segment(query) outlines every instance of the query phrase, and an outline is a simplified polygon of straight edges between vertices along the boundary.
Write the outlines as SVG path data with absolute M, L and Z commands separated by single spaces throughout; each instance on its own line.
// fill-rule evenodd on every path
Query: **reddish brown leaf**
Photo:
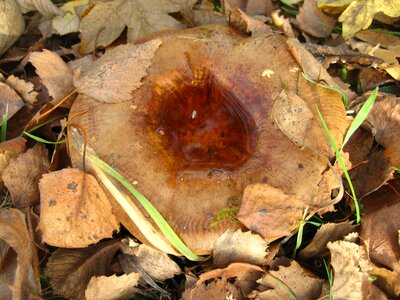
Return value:
M 55 292 L 64 296 L 65 297 L 75 299 L 84 299 L 87 285 L 92 277 L 95 276 L 108 275 L 109 266 L 116 252 L 119 248 L 121 242 L 113 240 L 111 241 L 103 242 L 91 247 L 82 249 L 57 249 L 50 257 L 47 266 L 47 274 L 50 278 L 52 286 Z
M 312 36 L 320 38 L 327 37 L 330 35 L 336 23 L 336 18 L 331 17 L 324 13 L 318 8 L 316 0 L 305 0 L 302 6 L 299 11 L 299 13 L 296 17 L 299 27 L 304 31 L 312 35 Z
M 278 271 L 269 271 L 262 279 L 258 280 L 260 287 L 257 289 L 261 290 L 255 294 L 257 294 L 257 299 L 274 300 L 285 299 L 289 299 L 293 298 L 292 293 L 296 296 L 297 299 L 316 299 L 321 295 L 322 287 L 322 280 L 314 276 L 314 275 L 303 268 L 295 261 L 292 261 L 288 267 L 280 266 Z M 266 287 L 268 290 L 264 291 Z
M 272 30 L 270 26 L 259 20 L 249 16 L 238 8 L 236 8 L 230 13 L 229 18 L 230 26 L 235 28 L 245 33 L 249 33 L 252 36 L 257 36 L 265 34 L 271 34 Z
M 356 231 L 356 226 L 346 222 L 342 223 L 331 223 L 323 224 L 318 230 L 311 243 L 299 253 L 300 257 L 304 259 L 309 259 L 314 258 L 320 256 L 324 256 L 328 250 L 327 247 L 327 243 L 343 239 L 347 235 L 352 232 Z
M 67 65 L 61 58 L 60 56 L 55 53 L 45 49 L 41 52 L 34 52 L 30 54 L 29 60 L 33 65 L 36 69 L 37 74 L 39 75 L 42 82 L 48 90 L 49 94 L 55 101 L 59 101 L 72 91 L 74 87 L 72 83 L 73 73 Z
M 78 248 L 87 246 L 96 243 L 102 239 L 111 237 L 114 231 L 118 231 L 119 225 L 115 217 L 112 213 L 112 209 L 107 197 L 93 176 L 76 169 L 69 168 L 47 174 L 42 177 L 39 184 L 41 200 L 41 216 L 38 228 L 43 234 L 43 241 L 54 246 L 69 248 Z
M 385 147 L 385 154 L 389 159 L 391 164 L 396 167 L 400 168 L 400 135 L 397 133 L 400 132 L 400 99 L 393 96 L 387 96 L 377 100 L 367 118 L 367 120 L 371 123 L 375 130 L 375 137 L 378 143 Z
M 41 289 L 37 278 L 35 278 L 32 265 L 33 253 L 32 245 L 25 221 L 25 215 L 20 211 L 16 209 L 1 209 L 0 212 L 0 290 L 0 299 L 40 299 Z
M 46 147 L 42 144 L 38 143 L 26 152 L 11 160 L 9 164 L 2 174 L 2 178 L 6 187 L 7 187 L 10 192 L 12 197 L 13 205 L 20 208 L 27 207 L 37 204 L 39 200 L 39 190 L 38 186 L 39 180 L 43 174 L 49 172 L 49 166 L 48 155 Z

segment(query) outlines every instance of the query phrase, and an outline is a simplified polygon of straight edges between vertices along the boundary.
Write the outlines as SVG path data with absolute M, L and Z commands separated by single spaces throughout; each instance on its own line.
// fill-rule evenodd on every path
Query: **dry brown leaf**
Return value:
M 291 38 L 295 38 L 296 36 L 291 25 L 290 21 L 284 16 L 280 14 L 281 12 L 280 10 L 276 10 L 271 13 L 271 15 L 272 19 L 275 25 L 284 32 L 287 37 Z
M 400 227 L 400 221 L 399 217 L 400 211 L 400 198 L 398 192 L 400 188 L 400 181 L 397 179 L 384 186 L 376 192 L 366 197 L 363 202 L 365 208 L 360 235 L 365 242 L 368 248 L 370 258 L 372 262 L 378 265 L 394 271 L 400 276 L 400 246 L 398 242 L 398 231 Z
M 24 152 L 26 148 L 26 139 L 22 137 L 19 137 L 14 139 L 0 143 L 0 177 L 3 173 L 6 167 L 8 166 L 11 159 L 18 156 L 18 154 Z M 0 185 L 1 189 L 2 188 L 4 187 L 4 183 L 2 178 L 0 178 Z
M 136 264 L 140 265 L 143 269 L 152 279 L 162 281 L 169 279 L 177 275 L 183 273 L 179 267 L 166 253 L 162 252 L 143 244 L 137 244 L 130 240 L 129 241 L 125 240 L 121 247 L 126 257 L 120 258 L 124 261 L 129 261 L 130 257 L 134 256 L 134 260 Z M 130 273 L 134 271 L 138 271 L 135 267 L 128 263 L 124 263 L 123 268 L 126 273 Z
M 242 295 L 245 296 L 249 294 L 256 286 L 256 281 L 261 277 L 264 272 L 262 268 L 250 264 L 242 263 L 232 263 L 227 267 L 223 269 L 217 269 L 201 274 L 200 278 L 197 282 L 195 287 L 191 291 L 192 299 L 197 299 L 192 296 L 197 294 L 197 290 L 199 289 L 203 290 L 206 282 L 220 278 L 224 281 L 228 280 L 232 284 L 239 290 L 240 290 Z
M 137 0 L 133 1 L 129 0 L 115 0 L 107 2 L 99 2 L 82 18 L 80 26 L 81 38 L 81 52 L 86 54 L 91 52 L 97 47 L 105 47 L 111 44 L 122 32 L 128 26 L 128 41 L 133 41 L 136 39 L 160 30 L 184 28 L 184 25 L 167 14 L 177 12 L 189 6 L 190 7 L 194 4 L 193 1 L 183 0 L 177 0 L 173 1 L 167 0 Z
M 371 269 L 371 274 L 376 277 L 377 277 L 376 281 L 374 281 L 374 283 L 387 293 L 390 297 L 398 298 L 400 295 L 400 274 L 397 269 L 397 271 L 391 271 L 385 268 L 381 268 L 374 266 L 373 267 L 372 271 Z
M 27 207 L 37 204 L 39 200 L 39 190 L 38 186 L 39 180 L 43 174 L 49 171 L 48 153 L 46 147 L 42 144 L 38 143 L 32 148 L 15 158 L 11 160 L 9 164 L 4 171 L 2 175 L 3 180 L 12 197 L 13 206 L 20 208 Z
M 400 37 L 392 34 L 382 32 L 378 32 L 371 30 L 365 30 L 358 32 L 355 36 L 356 38 L 368 43 L 374 46 L 378 45 L 382 47 L 390 50 L 392 48 L 398 46 L 400 46 Z
M 385 147 L 385 154 L 389 159 L 390 163 L 395 167 L 400 168 L 400 136 L 398 133 L 400 130 L 400 99 L 393 96 L 386 96 L 376 101 L 366 120 L 370 122 L 374 128 L 375 138 L 378 143 Z
M 237 217 L 239 221 L 251 230 L 258 233 L 268 242 L 275 240 L 281 237 L 289 235 L 300 223 L 303 214 L 308 205 L 294 196 L 285 194 L 282 190 L 275 188 L 267 184 L 255 184 L 247 186 L 244 192 L 242 202 Z
M 236 8 L 230 13 L 229 18 L 229 24 L 230 26 L 239 30 L 245 33 L 249 33 L 252 36 L 257 36 L 265 34 L 271 34 L 272 30 L 270 26 L 259 20 L 251 17 L 238 8 Z
M 242 262 L 257 265 L 262 265 L 265 261 L 268 243 L 260 236 L 249 231 L 244 232 L 240 229 L 236 231 L 228 230 L 218 238 L 214 245 L 213 256 L 213 264 L 219 267 L 225 266 L 235 262 Z
M 94 177 L 77 169 L 69 168 L 47 174 L 43 176 L 39 183 L 41 203 L 41 216 L 38 228 L 43 233 L 43 241 L 50 245 L 55 246 L 69 248 L 77 248 L 84 247 L 99 242 L 102 238 L 111 238 L 114 231 L 118 231 L 119 225 L 114 215 L 113 215 L 111 206 L 105 194 Z
M 73 79 L 73 74 L 66 63 L 63 61 L 59 55 L 55 53 L 45 49 L 41 52 L 32 52 L 29 57 L 29 60 L 33 65 L 36 69 L 36 72 L 39 76 L 42 82 L 48 90 L 49 94 L 55 101 L 59 101 L 67 95 L 74 89 L 72 81 Z
M 322 289 L 322 280 L 314 276 L 314 275 L 303 268 L 295 261 L 291 261 L 289 266 L 280 266 L 277 271 L 271 270 L 262 278 L 257 281 L 260 285 L 256 299 L 274 300 L 287 299 L 292 299 L 291 291 L 296 296 L 296 299 L 300 299 L 305 300 L 310 299 L 316 299 L 321 295 Z M 268 290 L 264 291 L 266 287 Z
M 152 59 L 155 53 L 161 44 L 161 40 L 156 39 L 140 45 L 135 45 L 131 44 L 123 45 L 114 48 L 109 51 L 97 61 L 93 63 L 92 68 L 85 73 L 74 82 L 75 86 L 78 88 L 79 92 L 90 96 L 101 102 L 108 103 L 113 103 L 125 101 L 131 98 L 131 93 L 136 89 L 142 85 L 141 79 L 147 75 L 147 69 L 151 64 Z
M 64 14 L 64 12 L 59 8 L 50 0 L 15 0 L 17 1 L 19 6 L 24 14 L 31 11 L 37 11 L 42 15 L 46 17 L 51 17 Z
M 332 289 L 335 299 L 339 299 L 358 300 L 368 296 L 371 283 L 369 276 L 371 268 L 366 250 L 362 247 L 351 241 L 341 240 L 342 241 L 329 242 L 327 246 L 331 253 L 331 264 L 334 270 L 334 280 Z M 358 235 L 354 235 L 350 238 L 356 237 Z
M 393 173 L 394 171 L 388 159 L 384 154 L 383 148 L 379 147 L 380 148 L 375 147 L 371 151 L 364 162 L 348 171 L 358 199 L 360 200 L 367 195 L 375 191 L 388 181 L 393 178 Z
M 271 6 L 271 0 L 223 0 L 222 3 L 222 10 L 227 16 L 232 11 L 233 11 L 237 8 L 238 8 L 244 12 L 249 15 L 263 15 L 267 13 L 267 9 Z
M 11 88 L 8 84 L 1 82 L 0 83 L 0 117 L 5 116 L 6 116 L 8 120 L 10 118 L 25 105 L 21 98 L 16 92 L 15 90 Z
M 34 275 L 32 264 L 34 252 L 32 248 L 32 244 L 25 220 L 25 215 L 20 211 L 16 209 L 0 209 L 0 299 L 40 299 L 41 290 L 39 281 Z M 4 241 L 8 244 L 3 244 Z
M 318 230 L 316 234 L 310 243 L 305 248 L 301 250 L 299 254 L 302 259 L 309 259 L 314 258 L 320 256 L 324 256 L 328 250 L 327 247 L 327 243 L 343 239 L 347 235 L 352 232 L 356 231 L 356 226 L 346 222 L 342 223 L 327 223 L 322 225 Z
M 204 9 L 200 8 L 196 8 L 183 10 L 180 12 L 185 19 L 190 25 L 190 27 L 200 26 L 212 24 L 225 24 L 226 22 L 226 16 L 218 12 L 208 9 Z
M 0 56 L 6 51 L 16 42 L 23 32 L 25 27 L 24 19 L 18 6 L 15 0 L 4 0 L 0 2 L 0 28 L 2 28 L 0 35 Z
M 17 93 L 22 99 L 25 103 L 33 105 L 37 100 L 36 98 L 38 94 L 38 92 L 34 91 L 34 86 L 31 82 L 27 82 L 24 80 L 14 76 L 13 74 L 6 79 L 6 83 L 17 92 Z
M 366 161 L 367 157 L 373 146 L 374 138 L 371 132 L 367 130 L 360 127 L 351 137 L 344 147 L 342 152 L 348 153 L 350 162 L 353 167 L 356 167 Z M 364 98 L 362 102 L 363 104 L 365 99 Z
M 109 266 L 115 254 L 118 250 L 120 245 L 119 241 L 112 240 L 112 241 L 103 242 L 91 247 L 80 249 L 57 249 L 50 257 L 47 266 L 46 274 L 50 277 L 50 281 L 55 292 L 62 295 L 67 298 L 78 299 L 84 299 L 87 285 L 93 276 L 100 276 L 108 274 Z
M 315 37 L 321 38 L 329 36 L 334 28 L 336 23 L 336 18 L 329 16 L 318 9 L 316 0 L 305 0 L 303 6 L 299 9 L 299 13 L 296 17 L 296 20 L 301 30 L 306 32 Z
M 120 276 L 113 275 L 108 277 L 106 276 L 92 277 L 89 282 L 85 291 L 86 300 L 108 300 L 129 299 L 133 297 L 137 292 L 139 288 L 136 288 L 141 274 L 133 272 L 129 274 L 124 274 Z
M 232 284 L 228 283 L 227 279 L 223 278 L 224 279 L 216 279 L 206 285 L 204 284 L 197 287 L 191 290 L 186 296 L 183 300 L 199 300 L 220 299 L 228 299 L 243 300 L 245 299 L 243 295 L 239 289 Z

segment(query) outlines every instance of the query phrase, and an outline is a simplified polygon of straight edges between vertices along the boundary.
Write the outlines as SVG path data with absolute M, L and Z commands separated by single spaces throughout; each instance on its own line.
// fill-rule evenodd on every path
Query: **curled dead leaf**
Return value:
M 103 242 L 91 247 L 80 249 L 64 249 L 60 248 L 53 252 L 50 257 L 47 266 L 46 274 L 50 277 L 50 281 L 55 292 L 68 298 L 77 299 L 85 299 L 85 291 L 90 280 L 94 276 L 99 276 L 106 275 L 108 272 L 110 264 L 115 254 L 118 250 L 120 245 L 120 241 L 110 240 L 112 241 Z
M 50 164 L 48 158 L 48 154 L 47 150 L 43 144 L 36 144 L 35 146 L 24 153 L 21 154 L 17 157 L 11 160 L 9 164 L 3 172 L 2 177 L 5 185 L 11 194 L 13 205 L 20 208 L 27 207 L 37 204 L 39 200 L 39 192 L 38 183 L 43 174 L 48 172 Z
M 113 232 L 119 230 L 119 225 L 114 215 L 113 215 L 111 206 L 106 196 L 94 177 L 81 171 L 69 168 L 47 174 L 43 176 L 39 183 L 41 203 L 41 216 L 38 228 L 42 233 L 43 237 L 43 241 L 50 245 L 68 248 L 77 248 L 84 247 L 98 242 L 102 239 L 112 237 Z

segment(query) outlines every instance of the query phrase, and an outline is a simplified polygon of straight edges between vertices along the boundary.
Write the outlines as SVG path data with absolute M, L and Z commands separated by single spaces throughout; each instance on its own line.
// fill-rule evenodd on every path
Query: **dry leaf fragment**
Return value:
M 85 73 L 74 82 L 80 93 L 88 95 L 103 103 L 113 103 L 125 101 L 131 98 L 131 93 L 136 89 L 142 85 L 141 79 L 147 75 L 147 68 L 151 65 L 151 61 L 155 53 L 161 44 L 161 40 L 157 39 L 143 44 L 137 45 L 128 44 L 119 46 L 114 48 L 109 51 L 98 60 L 92 64 L 92 68 Z
M 46 17 L 52 17 L 58 15 L 62 15 L 63 11 L 59 8 L 50 0 L 16 0 L 21 10 L 24 14 L 31 11 L 37 11 L 41 14 Z
M 369 288 L 371 284 L 369 277 L 370 271 L 371 269 L 366 250 L 362 247 L 351 241 L 341 240 L 342 241 L 330 242 L 326 245 L 331 253 L 331 264 L 334 270 L 333 292 L 335 299 L 339 299 L 358 300 L 368 296 Z
M 129 274 L 124 274 L 120 276 L 113 275 L 108 277 L 106 276 L 92 277 L 89 282 L 85 291 L 86 300 L 107 300 L 130 299 L 137 293 L 138 289 L 136 287 L 140 278 L 140 274 L 133 272 Z
M 43 241 L 50 245 L 68 248 L 75 248 L 84 247 L 99 242 L 102 238 L 111 238 L 114 231 L 118 231 L 119 225 L 115 217 L 112 213 L 112 209 L 107 197 L 93 176 L 76 169 L 69 168 L 47 174 L 43 176 L 39 183 L 41 203 L 41 216 L 38 228 L 43 233 Z
M 38 186 L 39 180 L 43 174 L 49 172 L 49 167 L 48 154 L 47 150 L 43 144 L 37 144 L 26 152 L 11 160 L 9 164 L 3 172 L 2 177 L 5 185 L 11 194 L 13 203 L 13 206 L 21 208 L 24 207 L 29 207 L 39 202 L 39 190 Z
M 295 261 L 292 261 L 288 267 L 281 265 L 277 271 L 270 271 L 257 281 L 260 285 L 259 290 L 262 290 L 257 293 L 256 299 L 264 300 L 269 300 L 292 299 L 291 291 L 296 297 L 296 299 L 301 299 L 308 300 L 316 299 L 321 295 L 322 287 L 322 280 L 314 276 L 314 275 L 303 268 Z M 266 287 L 268 290 L 264 291 Z
M 0 56 L 10 47 L 16 42 L 23 32 L 25 27 L 24 19 L 18 6 L 15 0 L 4 0 L 0 2 L 0 26 L 1 30 L 0 35 Z
M 128 26 L 128 41 L 133 41 L 138 38 L 160 30 L 184 28 L 184 25 L 167 14 L 174 12 L 178 12 L 194 1 L 182 0 L 177 0 L 173 1 L 167 0 L 114 0 L 107 2 L 99 2 L 82 18 L 79 31 L 82 33 L 81 40 L 81 52 L 86 54 L 92 52 L 97 47 L 105 47 L 111 44 L 122 32 Z
M 242 262 L 257 265 L 262 265 L 265 261 L 266 251 L 268 244 L 261 236 L 251 233 L 250 231 L 244 232 L 240 229 L 236 230 L 238 231 L 228 230 L 217 239 L 214 245 L 213 256 L 213 264 L 220 267 L 228 265 L 235 262 Z
M 389 159 L 390 163 L 395 167 L 400 168 L 400 135 L 397 133 L 400 132 L 400 99 L 393 96 L 387 96 L 376 101 L 372 109 L 367 117 L 367 121 L 371 123 L 374 129 L 376 141 L 380 144 L 385 147 L 385 154 Z
M 26 148 L 26 139 L 22 137 L 19 137 L 8 141 L 6 141 L 0 144 L 0 177 L 3 173 L 5 169 L 8 165 L 11 159 L 11 158 L 15 157 L 20 153 L 24 152 Z M 0 183 L 0 187 L 3 188 L 4 184 L 2 178 L 0 178 Z
M 0 117 L 5 116 L 7 117 L 7 121 L 10 118 L 25 105 L 21 98 L 16 92 L 16 91 L 7 84 L 2 82 L 0 82 Z
M 120 245 L 119 241 L 112 240 L 112 241 L 103 242 L 89 248 L 77 249 L 57 249 L 50 257 L 47 266 L 46 274 L 50 277 L 50 281 L 55 292 L 64 296 L 65 297 L 75 299 L 84 299 L 87 285 L 93 276 L 108 275 L 109 266 L 115 254 L 118 250 Z
M 41 52 L 34 52 L 30 54 L 29 60 L 33 65 L 42 82 L 48 90 L 49 94 L 54 100 L 58 101 L 65 97 L 69 93 L 73 90 L 73 86 L 72 82 L 73 74 L 67 65 L 61 58 L 60 56 L 55 53 L 45 49 Z
M 323 256 L 328 251 L 327 247 L 327 243 L 342 239 L 351 232 L 356 231 L 356 226 L 346 222 L 343 223 L 327 223 L 322 225 L 318 230 L 311 243 L 301 250 L 299 254 L 302 259 L 309 259 L 314 258 L 318 256 Z
M 34 86 L 31 82 L 27 82 L 24 80 L 14 76 L 15 75 L 12 75 L 7 78 L 5 82 L 12 88 L 13 88 L 22 99 L 25 103 L 33 105 L 37 100 L 36 98 L 38 94 L 38 92 L 34 91 Z
M 222 1 L 222 10 L 227 16 L 232 11 L 233 11 L 238 8 L 242 11 L 249 15 L 262 15 L 266 14 L 267 10 L 271 5 L 271 0 L 226 0 Z
M 121 248 L 125 254 L 125 257 L 121 257 L 122 261 L 127 261 L 127 263 L 123 263 L 123 268 L 126 273 L 130 273 L 134 271 L 139 271 L 129 262 L 130 256 L 135 256 L 135 263 L 139 264 L 147 274 L 154 280 L 163 281 L 170 278 L 182 273 L 181 269 L 179 267 L 166 253 L 162 252 L 143 244 L 135 244 L 132 240 L 126 241 L 121 245 Z
M 329 16 L 318 9 L 316 0 L 305 0 L 303 5 L 299 10 L 299 14 L 296 16 L 296 20 L 300 28 L 304 31 L 310 34 L 315 37 L 321 38 L 329 36 L 334 28 L 336 23 L 336 18 Z
M 52 23 L 53 28 L 57 31 L 58 34 L 63 35 L 79 31 L 80 19 L 76 11 L 84 12 L 83 11 L 88 8 L 89 2 L 88 0 L 75 0 L 73 1 L 69 1 L 64 4 L 61 9 L 66 12 L 63 16 L 60 15 L 53 18 Z
M 39 299 L 41 292 L 40 284 L 34 276 L 32 264 L 33 249 L 29 234 L 25 220 L 25 215 L 20 211 L 16 209 L 0 209 L 0 299 Z M 3 241 L 7 243 L 3 245 Z M 13 251 L 8 248 L 11 247 Z
M 234 28 L 235 28 L 245 33 L 249 33 L 253 36 L 257 36 L 265 34 L 271 34 L 272 30 L 270 26 L 259 20 L 251 17 L 238 8 L 236 8 L 230 13 L 229 18 L 229 25 Z

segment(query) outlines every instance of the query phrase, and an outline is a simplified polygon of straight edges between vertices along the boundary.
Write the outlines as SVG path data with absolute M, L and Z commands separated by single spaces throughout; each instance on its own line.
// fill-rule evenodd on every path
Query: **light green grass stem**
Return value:
M 318 114 L 325 131 L 336 154 L 336 157 L 342 169 L 350 188 L 354 202 L 356 213 L 356 220 L 357 224 L 359 224 L 361 220 L 360 213 L 360 208 L 358 202 L 353 185 L 342 157 L 338 148 L 328 127 L 319 109 L 317 109 Z
M 100 159 L 94 155 L 88 154 L 87 158 L 99 167 L 121 183 L 124 187 L 128 189 L 131 194 L 137 199 L 147 212 L 159 228 L 161 231 L 176 249 L 181 252 L 184 256 L 193 261 L 202 261 L 205 259 L 197 255 L 192 252 L 183 242 L 167 222 L 164 218 L 146 197 L 137 190 L 119 173 L 110 166 Z
M 29 137 L 39 142 L 47 144 L 54 144 L 52 145 L 60 144 L 64 144 L 66 142 L 64 138 L 64 140 L 54 142 L 46 140 L 37 136 L 31 134 L 25 131 L 22 133 Z

